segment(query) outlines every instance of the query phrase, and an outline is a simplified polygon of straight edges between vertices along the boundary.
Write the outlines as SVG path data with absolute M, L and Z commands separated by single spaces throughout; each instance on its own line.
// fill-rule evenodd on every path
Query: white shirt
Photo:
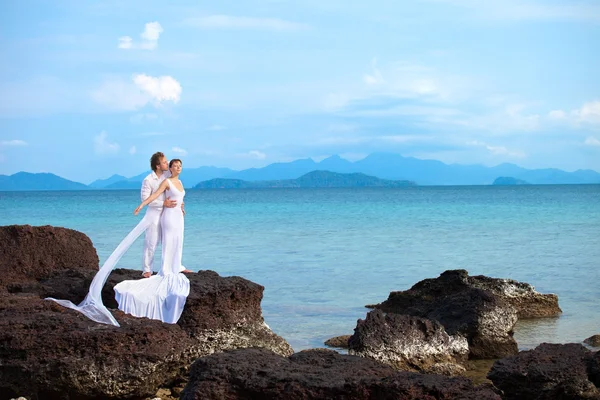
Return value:
M 141 198 L 142 202 L 146 200 L 150 195 L 157 191 L 163 181 L 171 176 L 170 171 L 164 171 L 159 178 L 153 170 L 147 177 L 143 180 L 141 190 Z M 165 198 L 165 194 L 163 191 L 155 200 L 148 204 L 148 207 L 157 208 L 162 209 Z

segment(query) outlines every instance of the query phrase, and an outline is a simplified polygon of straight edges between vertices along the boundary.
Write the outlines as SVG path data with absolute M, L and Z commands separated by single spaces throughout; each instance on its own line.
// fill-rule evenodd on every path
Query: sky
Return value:
M 181 158 L 185 167 L 213 166 L 243 169 L 309 157 L 317 161 L 335 153 L 353 162 L 375 152 L 389 152 L 448 163 L 494 165 L 510 162 L 527 168 L 600 169 L 600 0 L 332 0 L 168 1 L 2 0 L 0 10 L 0 174 L 9 175 L 20 171 L 53 173 L 85 184 L 116 173 L 130 177 L 148 170 L 150 154 L 160 150 L 170 158 Z

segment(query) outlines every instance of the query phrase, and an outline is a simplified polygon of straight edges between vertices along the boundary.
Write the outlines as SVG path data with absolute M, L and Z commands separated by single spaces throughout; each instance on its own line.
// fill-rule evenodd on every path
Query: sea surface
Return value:
M 265 320 L 272 330 L 286 339 L 296 351 L 323 346 L 323 341 L 333 336 L 353 333 L 357 320 L 370 311 L 363 306 L 384 301 L 390 291 L 405 290 L 422 279 L 436 277 L 446 269 L 467 269 L 470 274 L 513 279 L 532 284 L 540 293 L 557 293 L 563 313 L 560 317 L 517 322 L 515 337 L 521 349 L 532 348 L 542 342 L 578 342 L 600 331 L 600 185 L 532 185 L 528 186 L 465 186 L 386 188 L 316 189 L 187 190 L 183 264 L 193 270 L 211 269 L 223 276 L 241 276 L 264 286 L 263 312 Z M 138 190 L 113 191 L 0 192 L 0 225 L 20 224 L 61 226 L 81 231 L 91 238 L 102 263 L 140 219 L 132 214 L 139 201 Z M 119 267 L 141 270 L 142 237 L 119 262 Z

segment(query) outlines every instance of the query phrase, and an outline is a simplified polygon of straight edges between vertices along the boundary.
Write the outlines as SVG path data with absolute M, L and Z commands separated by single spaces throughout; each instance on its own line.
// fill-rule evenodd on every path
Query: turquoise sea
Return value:
M 266 323 L 297 350 L 323 346 L 323 341 L 332 336 L 352 333 L 357 321 L 369 311 L 363 305 L 384 301 L 390 291 L 407 289 L 422 279 L 436 277 L 446 269 L 467 269 L 470 274 L 514 279 L 532 284 L 540 293 L 557 293 L 563 313 L 560 317 L 519 322 L 514 336 L 523 350 L 544 342 L 578 342 L 600 331 L 600 185 L 533 185 L 508 187 L 490 186 L 324 189 L 187 190 L 184 265 L 192 270 L 211 269 L 223 276 L 238 275 L 263 285 L 265 289 L 262 305 Z M 122 239 L 140 220 L 131 213 L 139 202 L 139 191 L 0 192 L 0 225 L 19 224 L 63 226 L 84 232 L 92 239 L 102 263 Z M 120 262 L 120 267 L 141 270 L 141 237 Z

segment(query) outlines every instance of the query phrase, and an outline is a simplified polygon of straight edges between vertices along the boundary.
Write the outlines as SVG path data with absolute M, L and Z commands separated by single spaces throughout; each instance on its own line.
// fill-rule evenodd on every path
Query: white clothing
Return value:
M 150 218 L 152 222 L 146 230 L 142 260 L 144 272 L 152 272 L 153 268 L 155 251 L 159 243 L 161 243 L 161 236 L 160 217 L 163 209 L 163 205 L 165 198 L 165 194 L 163 191 L 155 200 L 148 204 L 146 215 Z M 140 196 L 142 202 L 159 189 L 160 185 L 166 178 L 170 177 L 170 171 L 164 171 L 159 178 L 153 170 L 142 182 Z
M 167 274 L 160 274 L 153 277 L 139 280 L 133 282 L 151 282 L 144 288 L 148 291 L 144 297 L 151 297 L 153 293 L 156 298 L 165 298 L 165 303 L 161 309 L 167 309 L 162 317 L 157 318 L 166 322 L 177 321 L 185 303 L 189 290 L 189 280 L 181 273 L 173 273 L 174 265 L 177 265 L 177 260 L 181 261 L 183 237 L 183 216 L 180 207 L 171 208 L 167 216 L 169 220 L 165 225 L 169 227 L 169 235 L 173 234 L 181 240 L 174 238 L 175 242 L 169 241 L 163 247 L 163 260 L 172 260 L 164 264 L 161 273 L 169 270 L 169 265 L 171 273 Z M 50 297 L 46 300 L 52 300 L 65 307 L 71 308 L 82 313 L 90 319 L 99 323 L 120 326 L 112 314 L 104 305 L 102 301 L 102 290 L 108 277 L 121 258 L 140 235 L 145 232 L 152 223 L 154 216 L 147 213 L 134 229 L 125 237 L 105 262 L 95 276 L 85 299 L 78 306 L 67 300 L 58 300 Z M 186 191 L 179 192 L 182 201 Z M 177 209 L 182 214 L 177 216 Z M 172 218 L 174 223 L 169 223 Z M 142 289 L 141 285 L 136 287 Z
M 120 310 L 135 316 L 161 320 L 167 323 L 176 323 L 182 313 L 190 288 L 189 280 L 184 274 L 180 273 L 184 234 L 184 217 L 180 206 L 183 201 L 185 190 L 181 191 L 172 183 L 168 181 L 171 200 L 176 200 L 177 204 L 175 208 L 164 208 L 161 218 L 161 225 L 163 242 L 162 247 L 162 265 L 158 274 L 145 279 L 123 281 L 114 287 L 115 295 Z

